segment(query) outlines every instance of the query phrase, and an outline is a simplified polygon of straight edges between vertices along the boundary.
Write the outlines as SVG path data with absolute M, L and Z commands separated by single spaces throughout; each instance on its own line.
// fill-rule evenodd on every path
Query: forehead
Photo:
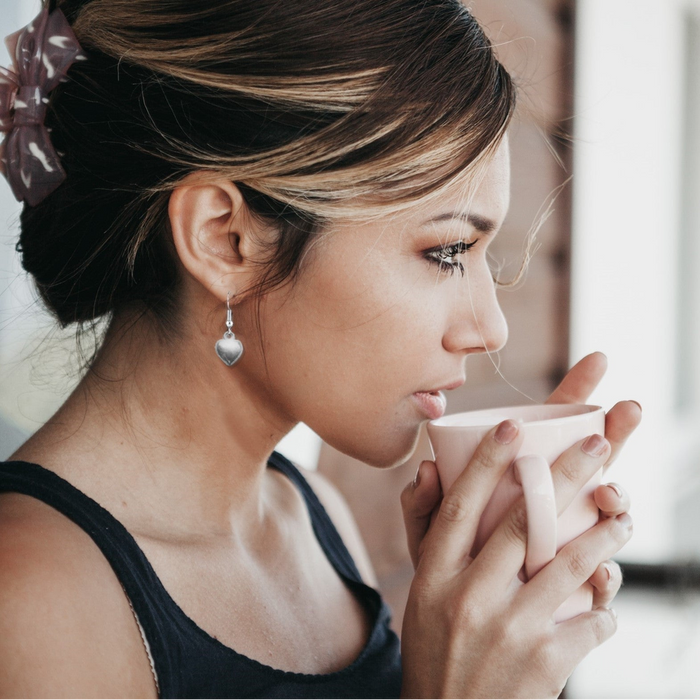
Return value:
M 404 215 L 407 222 L 423 221 L 447 211 L 466 212 L 491 220 L 500 225 L 504 219 L 508 210 L 510 199 L 510 161 L 508 141 L 504 139 L 494 154 L 469 181 L 456 184 L 429 201 L 406 211 Z

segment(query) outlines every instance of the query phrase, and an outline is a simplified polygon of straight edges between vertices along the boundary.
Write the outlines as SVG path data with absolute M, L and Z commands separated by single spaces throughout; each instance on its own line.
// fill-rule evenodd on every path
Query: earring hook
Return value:
M 227 294 L 227 320 L 226 318 L 227 333 L 230 333 L 233 325 L 232 316 L 232 311 L 230 307 L 229 301 L 230 295 L 230 290 Z

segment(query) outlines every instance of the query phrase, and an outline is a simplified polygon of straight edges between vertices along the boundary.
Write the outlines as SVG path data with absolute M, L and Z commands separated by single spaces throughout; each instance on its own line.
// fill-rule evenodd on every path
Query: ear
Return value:
M 196 173 L 187 177 L 170 195 L 168 212 L 174 244 L 183 266 L 203 287 L 222 301 L 226 301 L 227 291 L 231 292 L 232 299 L 240 291 L 253 283 L 259 273 L 259 268 L 252 263 L 260 252 L 260 240 L 265 234 L 254 221 L 240 191 L 233 182 L 223 179 L 211 182 L 203 181 Z

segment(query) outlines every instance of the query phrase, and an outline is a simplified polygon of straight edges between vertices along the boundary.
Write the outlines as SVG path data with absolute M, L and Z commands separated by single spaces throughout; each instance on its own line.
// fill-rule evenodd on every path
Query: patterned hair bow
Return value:
M 10 69 L 0 68 L 0 131 L 7 134 L 0 148 L 0 170 L 7 179 L 16 198 L 34 206 L 54 191 L 67 178 L 44 123 L 49 93 L 61 82 L 67 82 L 66 73 L 74 61 L 86 59 L 69 23 L 60 10 L 49 11 L 45 9 L 25 27 L 7 37 L 5 41 L 14 63 Z

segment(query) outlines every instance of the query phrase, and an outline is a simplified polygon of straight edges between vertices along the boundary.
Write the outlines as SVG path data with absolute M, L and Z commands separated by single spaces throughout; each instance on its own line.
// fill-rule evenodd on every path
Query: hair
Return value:
M 472 13 L 456 0 L 75 0 L 43 0 L 48 10 L 62 9 L 89 59 L 72 65 L 68 78 L 51 93 L 46 122 L 68 177 L 60 187 L 36 207 L 24 206 L 17 250 L 43 301 L 62 328 L 74 323 L 83 326 L 137 303 L 167 328 L 176 328 L 179 272 L 168 219 L 168 196 L 186 176 L 196 171 L 212 179 L 224 177 L 237 184 L 251 213 L 275 232 L 253 293 L 259 297 L 274 287 L 293 281 L 303 267 L 304 254 L 335 218 L 391 213 L 435 195 L 469 175 L 494 152 L 504 135 L 515 107 L 515 86 Z

